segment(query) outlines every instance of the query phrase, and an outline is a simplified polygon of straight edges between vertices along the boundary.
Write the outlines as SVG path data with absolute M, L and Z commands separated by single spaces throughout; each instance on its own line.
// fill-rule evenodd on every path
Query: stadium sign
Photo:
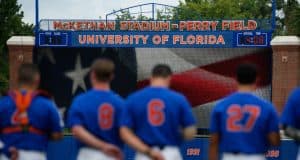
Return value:
M 38 46 L 43 47 L 117 47 L 170 48 L 223 48 L 246 47 L 269 47 L 272 34 L 272 30 L 268 29 L 264 30 L 262 28 L 256 20 L 235 20 L 193 21 L 123 21 L 101 20 L 41 20 L 39 24 L 38 39 Z

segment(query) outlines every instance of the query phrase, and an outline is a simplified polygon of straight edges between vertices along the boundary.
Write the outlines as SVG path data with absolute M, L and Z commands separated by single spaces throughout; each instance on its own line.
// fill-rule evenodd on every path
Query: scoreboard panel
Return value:
M 260 32 L 246 32 L 242 33 L 237 33 L 237 47 L 267 47 L 269 45 L 268 38 L 268 33 Z
M 45 32 L 40 32 L 39 35 L 39 42 L 38 40 L 39 46 L 59 47 L 60 46 L 68 46 L 69 44 L 69 34 L 66 32 L 52 32 L 49 31 Z
M 37 43 L 39 47 L 125 47 L 148 48 L 229 48 L 266 47 L 270 47 L 270 41 L 272 37 L 272 31 L 209 31 L 204 32 L 194 31 L 185 31 L 153 32 L 132 32 L 126 31 L 122 32 L 118 31 L 38 31 Z

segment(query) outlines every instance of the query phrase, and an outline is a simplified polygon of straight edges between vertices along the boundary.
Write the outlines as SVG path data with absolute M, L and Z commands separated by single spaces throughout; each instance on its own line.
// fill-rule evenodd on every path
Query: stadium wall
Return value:
M 272 47 L 273 51 L 273 64 L 272 87 L 272 101 L 277 108 L 277 110 L 280 114 L 282 112 L 285 102 L 290 92 L 297 86 L 299 86 L 300 82 L 300 38 L 295 36 L 279 36 L 274 38 L 271 42 Z
M 272 101 L 275 105 L 278 111 L 281 112 L 287 97 L 291 90 L 300 84 L 300 41 L 299 37 L 295 37 L 276 37 L 271 41 L 273 51 L 272 56 Z M 16 36 L 10 38 L 7 42 L 9 50 L 9 57 L 10 89 L 16 88 L 17 76 L 17 68 L 23 63 L 32 63 L 34 59 L 34 37 L 24 37 Z M 48 156 L 49 160 L 71 159 L 75 159 L 77 150 L 74 139 L 71 137 L 65 137 L 64 141 L 58 142 L 50 143 L 48 150 Z M 207 152 L 208 138 L 198 138 L 182 146 L 181 149 L 185 159 L 207 159 Z M 269 154 L 269 159 L 279 160 L 282 159 L 293 159 L 291 157 L 296 149 L 295 143 L 290 140 L 283 140 L 283 145 L 279 148 L 270 150 Z M 126 151 L 130 157 L 126 159 L 132 159 L 133 153 L 128 147 Z M 144 64 L 147 62 L 140 62 Z M 138 52 L 141 49 L 137 49 Z M 145 57 L 141 58 L 145 60 Z
M 272 57 L 272 71 L 272 101 L 275 105 L 280 114 L 282 110 L 287 97 L 291 90 L 297 86 L 299 86 L 300 78 L 300 38 L 295 36 L 278 36 L 273 39 L 271 43 L 273 52 Z M 34 37 L 28 36 L 12 36 L 7 42 L 9 50 L 9 63 L 10 65 L 9 70 L 10 76 L 9 81 L 9 85 L 10 89 L 16 88 L 17 73 L 17 69 L 21 64 L 26 62 L 29 63 L 33 62 Z
M 62 141 L 58 142 L 53 142 L 49 144 L 48 151 L 48 160 L 76 160 L 76 158 L 78 151 L 77 147 L 76 142 L 72 136 L 66 136 Z M 209 138 L 197 138 L 192 141 L 186 143 L 181 146 L 180 150 L 184 160 L 208 160 L 208 152 Z M 289 160 L 296 159 L 297 147 L 293 140 L 282 140 L 282 144 L 280 148 L 271 148 L 266 155 L 267 160 Z M 134 153 L 132 149 L 125 147 L 124 150 L 125 156 L 126 154 L 125 160 L 134 160 Z

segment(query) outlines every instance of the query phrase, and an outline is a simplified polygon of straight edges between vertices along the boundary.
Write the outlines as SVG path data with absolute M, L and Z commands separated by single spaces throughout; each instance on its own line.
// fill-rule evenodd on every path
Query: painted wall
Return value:
M 69 136 L 65 137 L 62 141 L 58 142 L 52 142 L 49 144 L 48 153 L 48 160 L 76 160 L 76 157 L 78 149 L 76 143 L 76 142 L 73 137 Z M 184 158 L 184 160 L 207 160 L 208 158 L 208 145 L 209 143 L 207 138 L 198 138 L 194 140 L 185 144 L 181 147 L 181 151 Z M 296 159 L 297 146 L 296 145 L 293 140 L 283 140 L 280 148 L 274 148 L 270 150 L 268 156 L 267 154 L 268 160 L 292 160 Z M 134 153 L 131 149 L 127 148 L 125 148 L 126 160 L 130 160 L 134 158 Z

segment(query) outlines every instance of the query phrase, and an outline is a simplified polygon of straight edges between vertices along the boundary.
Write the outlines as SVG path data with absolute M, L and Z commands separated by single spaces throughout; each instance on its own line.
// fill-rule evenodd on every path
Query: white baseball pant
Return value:
M 79 152 L 78 157 L 77 155 L 77 160 L 115 160 L 115 158 L 113 157 L 108 156 L 102 152 L 98 150 L 92 148 L 84 147 L 80 149 Z
M 255 155 L 243 154 L 238 154 L 224 153 L 223 156 L 222 160 L 266 160 L 265 156 L 260 154 Z
M 300 145 L 298 148 L 297 160 L 300 160 Z
M 165 147 L 165 148 L 161 150 L 159 148 L 155 147 L 152 149 L 160 150 L 160 151 L 165 160 L 182 160 L 182 157 L 180 151 L 178 147 Z M 141 153 L 136 153 L 135 160 L 150 160 L 152 159 L 147 156 Z
M 19 150 L 18 151 L 19 156 L 18 154 L 18 160 L 46 160 L 47 158 L 46 159 L 46 154 L 43 152 L 35 151 Z M 9 158 L 2 154 L 0 157 L 0 160 L 10 160 Z

